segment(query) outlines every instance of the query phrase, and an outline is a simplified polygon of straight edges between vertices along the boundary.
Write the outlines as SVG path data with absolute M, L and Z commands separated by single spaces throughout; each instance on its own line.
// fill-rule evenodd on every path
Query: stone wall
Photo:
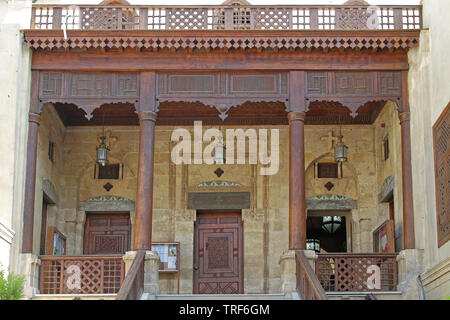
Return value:
M 444 286 L 448 287 L 448 257 L 450 257 L 450 241 L 439 248 L 437 242 L 437 229 L 434 161 L 432 148 L 433 142 L 432 127 L 450 100 L 450 92 L 447 87 L 450 82 L 450 61 L 447 54 L 450 49 L 450 43 L 442 39 L 449 39 L 450 27 L 447 21 L 449 16 L 441 13 L 450 11 L 450 3 L 445 0 L 422 0 L 424 30 L 421 31 L 420 47 L 410 50 L 409 55 L 410 70 L 409 75 L 409 89 L 411 117 L 412 161 L 415 220 L 416 246 L 424 251 L 424 268 L 428 279 L 432 279 L 428 275 L 447 270 L 439 277 L 433 278 L 434 280 L 425 284 L 426 297 L 432 299 L 441 299 L 444 291 L 432 289 Z M 448 289 L 446 295 L 450 294 Z M 442 267 L 443 262 L 446 267 Z
M 175 127 L 159 125 L 156 129 L 155 148 L 153 230 L 153 241 L 158 242 L 180 241 L 181 245 L 180 293 L 192 293 L 195 210 L 188 209 L 187 196 L 189 192 L 250 192 L 250 208 L 242 210 L 244 237 L 244 287 L 246 293 L 278 293 L 281 289 L 281 274 L 279 259 L 282 252 L 288 248 L 289 182 L 289 130 L 287 126 L 269 127 L 279 130 L 280 154 L 278 174 L 267 176 L 260 175 L 261 164 L 244 164 L 207 165 L 203 164 L 175 165 L 171 160 L 171 151 L 176 142 L 171 142 L 171 135 Z M 123 164 L 123 178 L 116 180 L 94 180 L 95 148 L 103 131 L 102 127 L 64 127 L 55 119 L 56 113 L 52 106 L 45 107 L 43 112 L 39 140 L 38 167 L 38 184 L 44 176 L 50 177 L 55 181 L 59 202 L 55 207 L 56 215 L 52 220 L 68 238 L 67 254 L 83 254 L 84 211 L 78 207 L 81 202 L 100 196 L 118 196 L 135 202 L 138 155 L 138 127 L 130 126 L 105 127 L 107 142 L 111 147 L 110 162 Z M 339 179 L 314 179 L 313 161 L 334 161 L 330 140 L 325 139 L 331 131 L 335 138 L 339 132 L 339 126 L 305 126 L 306 146 L 306 194 L 308 198 L 320 195 L 340 195 L 357 201 L 357 208 L 351 211 L 352 231 L 352 251 L 357 252 L 372 252 L 371 231 L 388 217 L 388 213 L 380 208 L 378 202 L 378 191 L 385 175 L 394 175 L 397 166 L 395 157 L 383 167 L 378 164 L 380 140 L 377 127 L 382 121 L 390 131 L 394 127 L 396 112 L 394 107 L 388 105 L 381 112 L 379 121 L 373 125 L 342 126 L 341 131 L 349 150 L 349 161 L 343 165 L 343 177 Z M 48 137 L 51 132 L 57 143 L 57 150 L 62 153 L 54 165 L 54 169 L 50 170 L 44 146 L 48 145 Z M 162 293 L 177 293 L 177 274 L 161 274 L 160 283 Z M 328 191 L 323 185 L 330 180 L 335 186 Z M 103 187 L 106 182 L 112 183 L 113 187 L 109 192 Z M 224 172 L 219 178 L 214 171 L 220 167 Z M 210 186 L 210 181 L 221 181 L 222 185 Z M 41 212 L 37 204 L 36 213 Z M 185 127 L 192 132 L 193 127 Z M 37 200 L 42 194 L 37 193 Z

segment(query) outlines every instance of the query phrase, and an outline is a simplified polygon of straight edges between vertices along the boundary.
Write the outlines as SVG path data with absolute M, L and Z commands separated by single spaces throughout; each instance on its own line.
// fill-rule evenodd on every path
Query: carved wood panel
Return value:
M 400 95 L 401 93 L 401 74 L 398 72 L 380 72 L 379 75 L 379 84 L 380 92 L 381 94 L 392 95 Z
M 65 102 L 66 100 L 77 101 L 76 99 L 89 99 L 98 98 L 100 102 L 106 100 L 113 102 L 116 99 L 121 99 L 125 97 L 137 98 L 139 94 L 139 83 L 137 73 L 116 72 L 96 73 L 82 73 L 60 72 L 42 72 L 40 78 L 40 84 L 39 97 L 46 102 Z
M 368 72 L 334 72 L 335 78 L 335 93 L 339 95 L 373 95 L 372 84 L 373 74 Z
M 450 194 L 450 148 L 449 144 L 450 138 L 450 102 L 436 123 L 433 128 L 434 148 L 435 172 L 436 196 L 438 242 L 439 248 L 450 239 L 450 214 L 449 210 Z
M 286 97 L 288 84 L 287 73 L 228 73 L 211 72 L 207 73 L 158 73 L 158 96 L 162 100 L 184 96 L 201 96 L 223 98 L 261 96 L 273 96 Z
M 198 215 L 195 227 L 195 239 L 194 278 L 194 292 L 198 294 L 236 294 L 243 293 L 242 227 L 241 218 L 239 213 L 202 213 Z
M 63 93 L 63 74 L 61 73 L 57 73 L 47 72 L 41 74 L 40 96 L 47 97 L 61 97 Z
M 327 74 L 326 72 L 307 72 L 307 89 L 306 91 L 308 95 L 324 95 L 328 93 Z
M 70 83 L 70 88 L 69 97 L 106 97 L 111 96 L 112 78 L 110 74 L 104 73 L 73 73 L 69 79 Z
M 131 230 L 129 215 L 127 214 L 88 214 L 85 225 L 84 248 L 84 254 L 123 254 L 130 248 Z

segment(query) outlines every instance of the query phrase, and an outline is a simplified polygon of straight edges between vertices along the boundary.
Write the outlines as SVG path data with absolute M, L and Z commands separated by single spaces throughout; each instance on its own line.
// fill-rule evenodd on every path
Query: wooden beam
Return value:
M 92 71 L 141 71 L 145 70 L 172 71 L 178 71 L 201 70 L 205 71 L 262 70 L 304 70 L 315 71 L 352 70 L 359 71 L 408 70 L 408 60 L 405 52 L 383 52 L 373 53 L 348 51 L 350 52 L 331 52 L 327 53 L 313 52 L 282 52 L 278 53 L 268 52 L 209 52 L 195 52 L 195 54 L 186 52 L 170 52 L 166 50 L 159 52 L 127 50 L 123 52 L 102 52 L 96 49 L 85 52 L 59 52 L 38 50 L 33 53 L 32 64 L 32 69 L 51 71 L 61 70 Z

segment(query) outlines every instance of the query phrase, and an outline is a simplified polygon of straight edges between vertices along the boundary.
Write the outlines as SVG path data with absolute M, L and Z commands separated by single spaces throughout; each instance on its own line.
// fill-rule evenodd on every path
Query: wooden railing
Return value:
M 33 5 L 32 14 L 31 29 L 63 29 L 86 30 L 365 30 L 369 29 L 388 30 L 401 30 L 422 29 L 422 15 L 420 6 L 377 6 L 376 8 L 364 6 L 220 6 L 170 6 L 166 7 L 152 6 L 96 6 L 82 5 L 78 6 L 70 5 Z
M 40 294 L 113 294 L 118 292 L 124 277 L 124 263 L 121 255 L 116 255 L 112 256 L 41 256 L 40 281 Z
M 145 254 L 145 250 L 138 250 L 129 271 L 127 273 L 124 281 L 117 295 L 116 300 L 138 300 L 141 296 L 143 292 L 144 286 L 144 272 Z
M 317 276 L 325 291 L 330 292 L 364 292 L 387 291 L 397 291 L 397 270 L 396 253 L 372 253 L 364 254 L 338 253 L 336 254 L 319 254 L 315 267 Z M 370 277 L 374 275 L 374 269 L 379 269 L 379 287 L 373 287 L 374 283 L 371 277 L 370 282 L 372 287 L 368 287 L 367 283 Z
M 296 279 L 297 291 L 301 300 L 326 300 L 328 299 L 325 292 L 315 274 L 307 259 L 302 251 L 298 250 L 295 254 L 296 260 Z

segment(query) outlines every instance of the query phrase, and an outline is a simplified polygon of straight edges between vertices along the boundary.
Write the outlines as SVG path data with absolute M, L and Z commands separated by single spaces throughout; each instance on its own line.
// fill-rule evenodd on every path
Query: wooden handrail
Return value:
M 45 294 L 113 294 L 118 292 L 124 277 L 124 263 L 122 255 L 112 255 L 108 256 L 100 255 L 91 255 L 87 256 L 40 256 L 41 263 L 40 270 L 40 293 Z M 75 275 L 79 275 L 79 282 L 76 281 Z
M 144 289 L 144 270 L 145 256 L 146 250 L 138 250 L 131 266 L 125 277 L 124 281 L 117 295 L 116 300 L 138 300 L 142 294 Z
M 329 300 L 315 273 L 309 263 L 302 250 L 296 250 L 295 254 L 296 260 L 296 273 L 297 291 L 299 295 L 302 300 Z
M 115 6 L 82 5 L 47 4 L 34 4 L 32 8 L 31 29 L 111 30 L 261 30 L 363 30 L 370 29 L 368 6 L 322 5 L 274 5 L 256 6 L 250 5 L 238 6 L 208 5 L 210 6 L 194 5 L 155 6 L 143 5 Z M 377 6 L 375 23 L 372 31 L 381 30 L 420 30 L 422 26 L 422 6 Z M 235 19 L 235 13 L 240 19 Z
M 397 291 L 397 263 L 396 258 L 399 253 L 324 253 L 326 254 L 319 253 L 317 258 L 315 267 L 317 276 L 324 289 L 328 292 L 360 292 L 383 291 Z M 369 276 L 368 267 L 372 266 L 378 266 L 380 270 L 380 288 L 369 288 L 366 282 Z

